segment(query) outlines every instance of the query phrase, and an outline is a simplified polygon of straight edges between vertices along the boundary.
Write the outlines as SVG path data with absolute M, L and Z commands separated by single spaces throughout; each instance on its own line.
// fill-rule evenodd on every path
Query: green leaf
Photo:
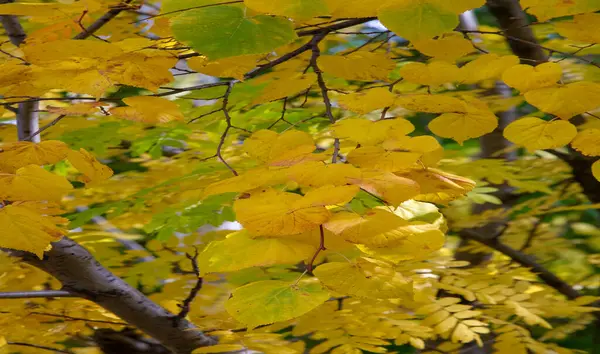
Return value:
M 289 43 L 297 38 L 290 21 L 281 17 L 263 15 L 251 16 L 246 17 L 246 9 L 241 6 L 216 6 L 186 11 L 171 20 L 171 26 L 176 39 L 189 45 L 195 50 L 212 59 L 222 58 L 247 54 L 256 54 L 268 52 L 278 47 Z
M 422 1 L 409 1 L 391 2 L 378 10 L 378 17 L 383 25 L 398 35 L 411 41 L 425 40 L 442 34 L 446 32 L 450 32 L 458 25 L 459 21 L 458 16 L 448 9 L 438 4 L 439 0 L 426 0 Z
M 265 324 L 289 320 L 300 316 L 317 307 L 329 299 L 330 295 L 319 283 L 308 283 L 292 284 L 288 282 L 272 280 L 267 280 L 248 284 L 234 290 L 231 297 L 225 302 L 225 307 L 229 314 L 242 323 L 253 328 Z

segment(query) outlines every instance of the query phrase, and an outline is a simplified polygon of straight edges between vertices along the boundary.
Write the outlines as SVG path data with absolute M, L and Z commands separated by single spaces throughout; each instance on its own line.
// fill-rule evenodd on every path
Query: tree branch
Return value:
M 74 354 L 73 353 L 72 351 L 60 349 L 44 346 L 29 343 L 21 342 L 17 342 L 7 341 L 7 345 L 18 346 L 28 347 L 38 349 L 55 352 L 56 353 Z
M 132 0 L 126 0 L 121 4 L 117 5 L 103 15 L 88 27 L 83 29 L 84 30 L 72 38 L 74 39 L 85 39 L 91 36 L 110 21 L 122 12 L 122 11 L 127 9 Z
M 189 312 L 191 303 L 192 303 L 201 289 L 203 284 L 203 278 L 201 277 L 199 268 L 197 260 L 199 254 L 197 248 L 195 248 L 195 252 L 193 256 L 187 253 L 186 256 L 190 261 L 192 266 L 193 272 L 197 278 L 196 284 L 192 289 L 189 294 L 180 306 L 181 310 L 177 315 L 174 320 L 174 326 L 177 326 L 180 320 L 185 319 Z
M 78 296 L 68 291 L 62 290 L 43 290 L 41 291 L 26 291 L 4 292 L 0 292 L 0 299 L 12 299 L 35 298 L 47 298 L 70 297 L 78 297 Z
M 46 253 L 43 260 L 30 253 L 21 251 L 12 251 L 11 254 L 55 277 L 61 282 L 65 291 L 89 300 L 103 307 L 157 340 L 177 354 L 187 354 L 196 348 L 216 344 L 216 340 L 203 334 L 191 323 L 183 318 L 174 328 L 172 319 L 176 316 L 153 302 L 140 292 L 99 264 L 91 254 L 83 247 L 67 237 L 52 244 L 52 249 Z
M 511 258 L 511 259 L 525 267 L 530 268 L 532 272 L 536 273 L 540 279 L 553 288 L 570 299 L 574 299 L 580 296 L 579 292 L 546 268 L 538 263 L 531 257 L 498 241 L 498 238 L 488 238 L 471 229 L 465 229 L 460 231 L 459 232 L 459 237 L 466 239 L 476 241 L 489 247 Z

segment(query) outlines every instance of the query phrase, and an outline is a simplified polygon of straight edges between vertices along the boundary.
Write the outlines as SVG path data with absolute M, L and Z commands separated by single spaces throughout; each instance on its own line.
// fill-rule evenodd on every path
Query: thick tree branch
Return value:
M 180 320 L 177 326 L 173 326 L 173 318 L 176 316 L 153 302 L 140 292 L 132 287 L 98 263 L 95 259 L 86 249 L 67 237 L 54 243 L 52 249 L 46 253 L 43 260 L 28 252 L 16 251 L 10 253 L 21 258 L 26 262 L 50 274 L 62 283 L 64 290 L 94 302 L 103 307 L 157 340 L 170 349 L 175 353 L 189 354 L 195 348 L 216 344 L 213 338 L 206 336 L 185 319 Z

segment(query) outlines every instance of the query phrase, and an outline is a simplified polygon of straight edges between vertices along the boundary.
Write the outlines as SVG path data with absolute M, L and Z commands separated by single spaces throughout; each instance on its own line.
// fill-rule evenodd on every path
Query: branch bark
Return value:
M 103 307 L 157 340 L 177 354 L 187 354 L 196 348 L 216 344 L 216 340 L 203 334 L 196 327 L 183 318 L 175 326 L 173 320 L 176 316 L 153 302 L 140 292 L 102 266 L 86 249 L 67 237 L 52 244 L 52 249 L 45 254 L 44 259 L 41 260 L 31 253 L 13 250 L 12 254 L 19 257 L 24 261 L 44 271 L 53 276 L 63 284 L 63 290 L 94 302 Z

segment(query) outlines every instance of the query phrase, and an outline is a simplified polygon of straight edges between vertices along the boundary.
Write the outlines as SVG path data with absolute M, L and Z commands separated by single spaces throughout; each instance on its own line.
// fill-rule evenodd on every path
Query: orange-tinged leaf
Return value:
M 561 78 L 562 74 L 562 69 L 559 64 L 550 62 L 548 63 L 544 63 L 534 67 L 530 65 L 525 65 L 521 64 L 513 66 L 505 71 L 502 76 L 502 80 L 508 85 L 524 93 L 525 92 L 532 90 L 556 85 Z
M 58 227 L 48 218 L 40 215 L 26 208 L 10 205 L 0 208 L 0 223 L 3 227 L 3 231 L 5 236 L 0 239 L 0 247 L 32 252 L 42 259 L 44 251 L 48 250 L 50 246 L 50 242 L 58 241 L 62 236 L 66 234 L 66 231 Z
M 123 102 L 127 104 L 127 107 L 117 107 L 110 110 L 110 113 L 116 116 L 135 121 L 153 124 L 164 123 L 172 121 L 182 121 L 184 118 L 177 104 L 164 98 L 148 96 L 136 96 L 123 99 Z
M 360 185 L 361 188 L 371 193 L 380 197 L 384 200 L 392 205 L 397 206 L 401 203 L 418 195 L 420 191 L 419 185 L 414 181 L 407 178 L 400 177 L 390 172 L 368 171 L 364 171 L 359 179 L 352 179 L 351 182 Z
M 77 170 L 83 174 L 82 181 L 87 184 L 94 183 L 108 179 L 113 175 L 113 171 L 107 166 L 101 163 L 91 154 L 82 148 L 78 151 L 70 150 L 67 157 L 69 161 Z
M 47 171 L 41 167 L 36 165 L 30 165 L 19 168 L 14 174 L 6 173 L 0 173 L 0 195 L 3 200 L 20 201 L 41 201 L 45 200 L 54 201 L 58 201 L 69 192 L 73 188 L 70 182 L 65 178 Z
M 209 61 L 204 57 L 194 57 L 187 60 L 189 67 L 196 71 L 207 75 L 219 77 L 231 77 L 243 81 L 244 79 L 244 75 L 257 66 L 257 61 L 265 55 L 244 55 L 240 56 L 230 57 L 211 61 Z
M 43 165 L 56 163 L 66 158 L 69 148 L 65 143 L 55 140 L 50 140 L 37 143 L 27 142 L 23 141 L 3 144 L 0 148 L 0 170 L 7 172 L 13 172 L 22 167 L 29 165 Z
M 577 130 L 574 125 L 566 121 L 561 120 L 545 121 L 539 118 L 533 117 L 525 117 L 517 120 L 508 125 L 504 130 L 504 136 L 510 141 L 514 143 L 525 147 L 530 151 L 548 149 L 561 147 L 571 142 L 577 134 Z

